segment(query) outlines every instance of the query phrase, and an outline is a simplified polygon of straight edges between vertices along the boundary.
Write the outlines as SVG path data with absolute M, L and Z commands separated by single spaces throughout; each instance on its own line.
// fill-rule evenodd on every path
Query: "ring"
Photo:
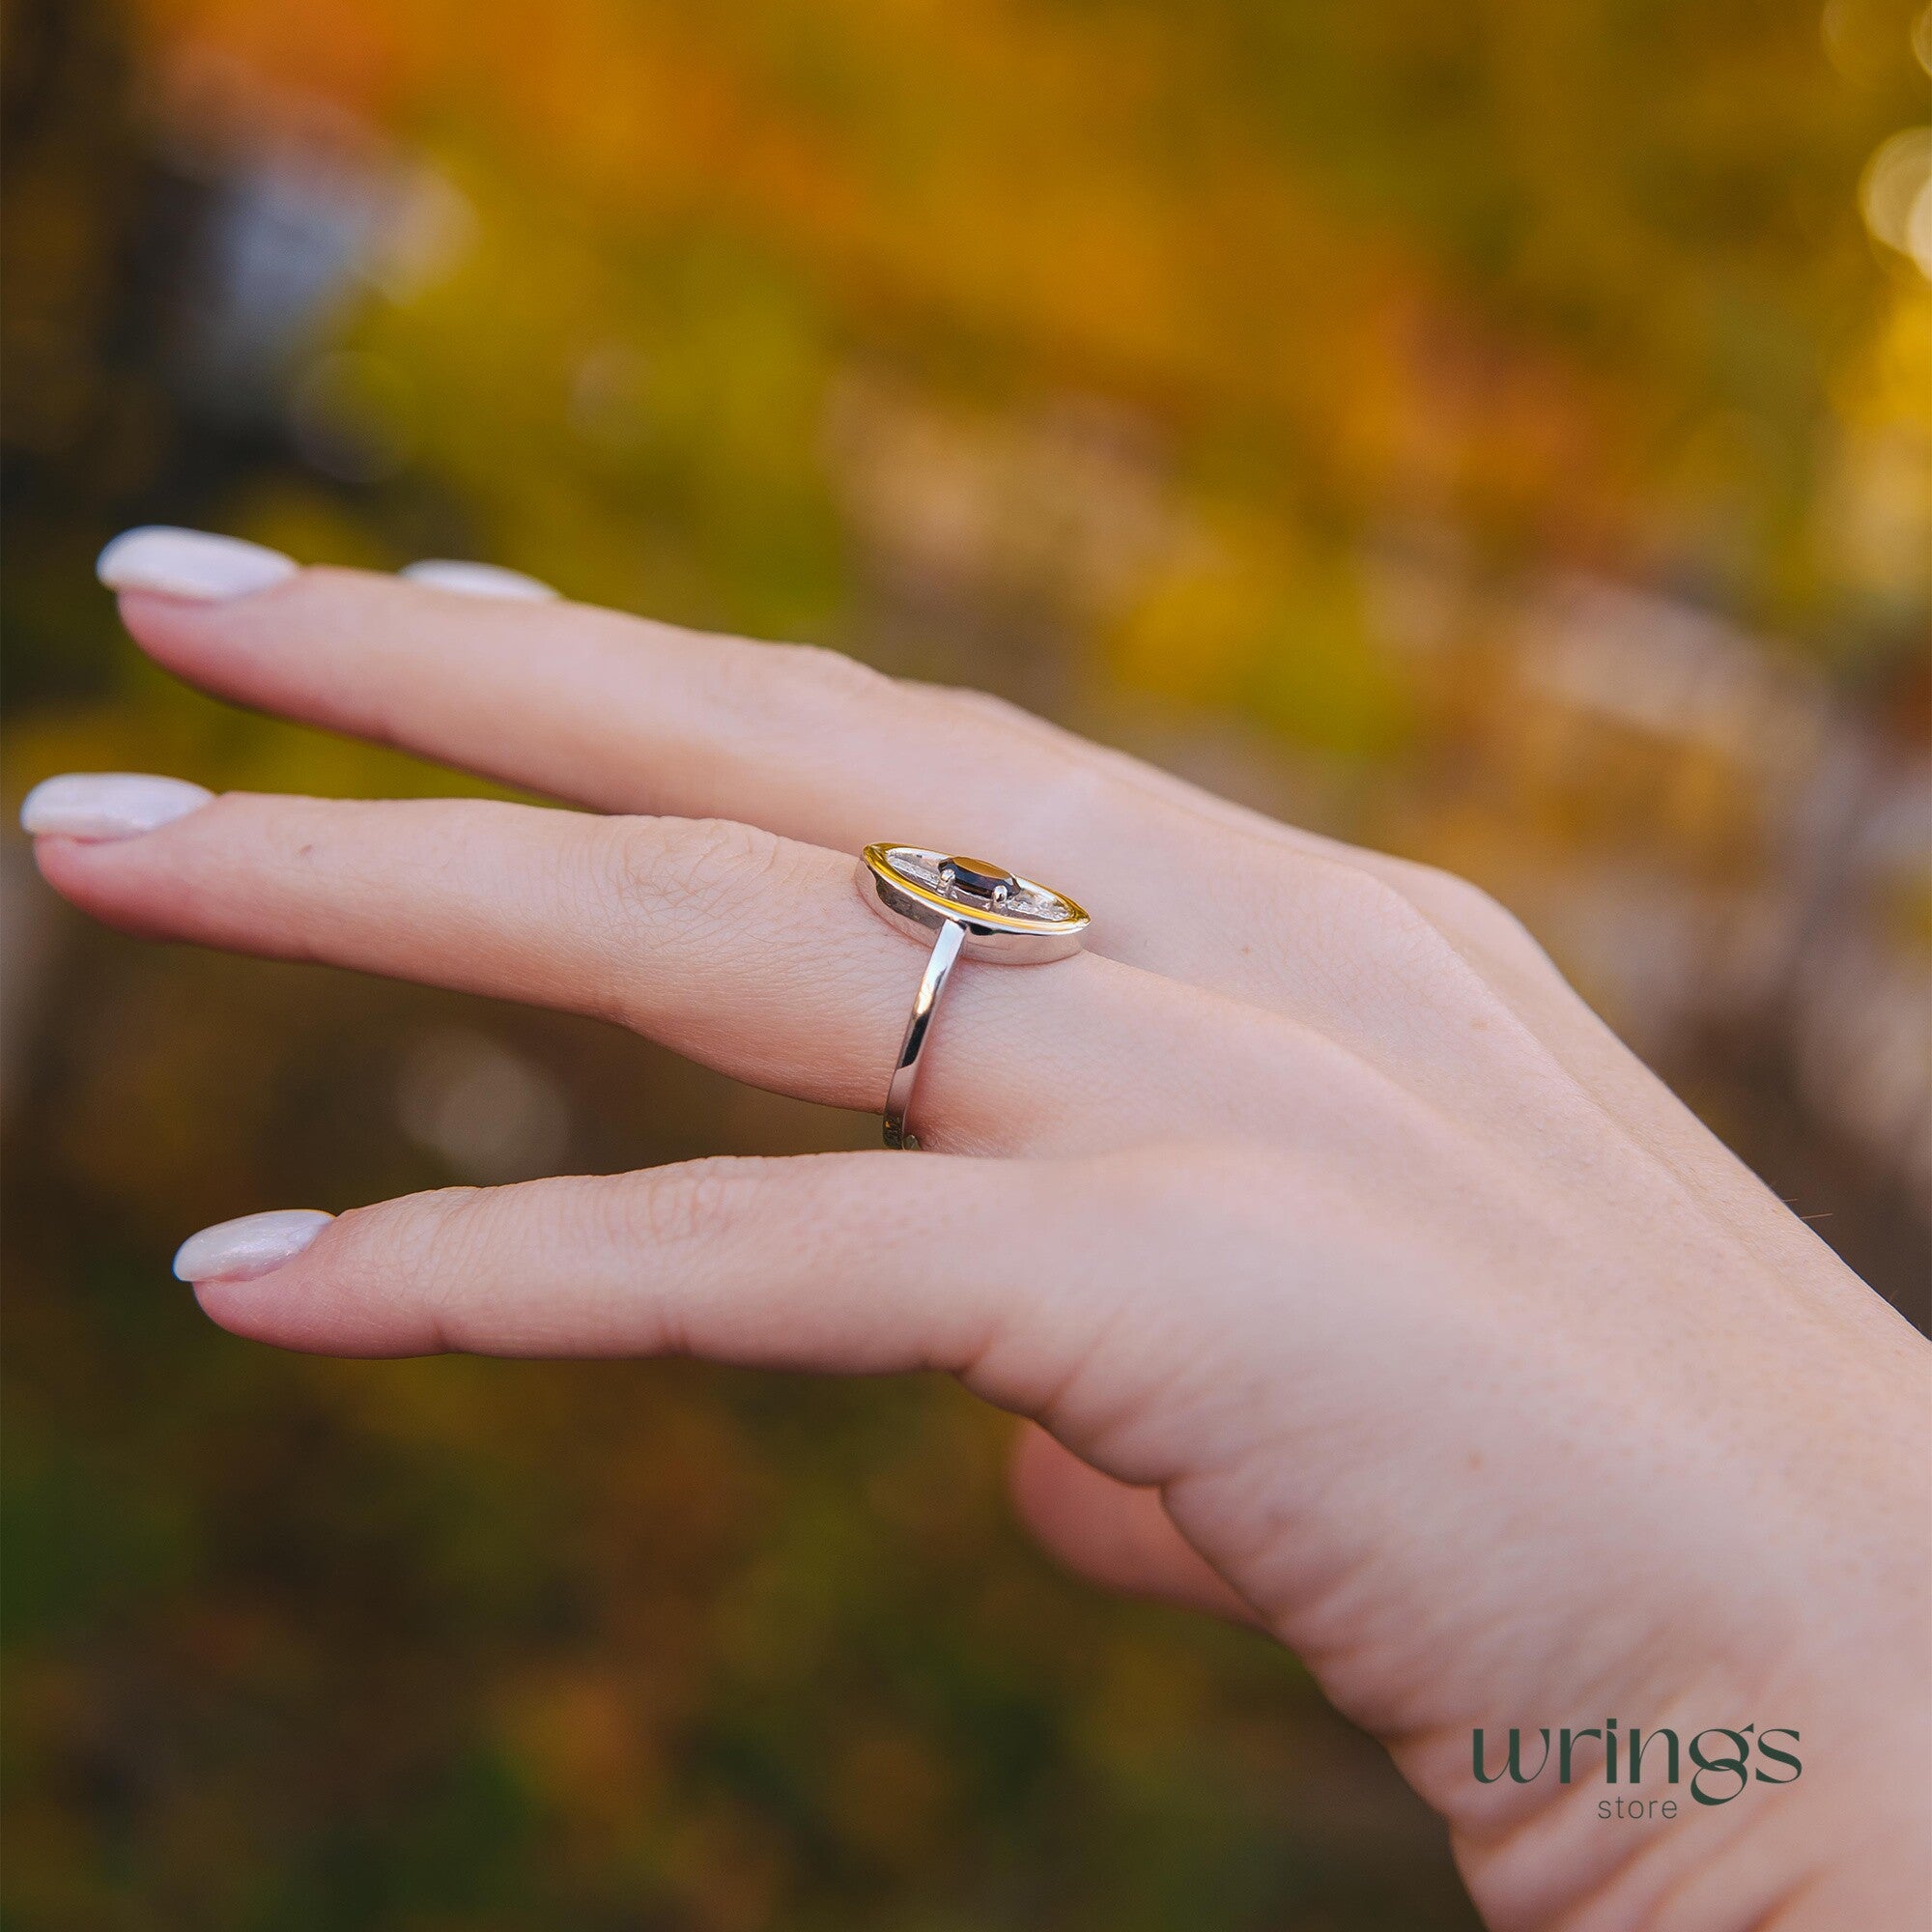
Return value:
M 890 1084 L 884 1113 L 884 1142 L 888 1148 L 917 1151 L 921 1143 L 907 1125 L 907 1115 L 940 996 L 959 956 L 1009 964 L 1045 963 L 1080 951 L 1090 920 L 1084 909 L 1062 894 L 982 861 L 913 846 L 880 843 L 867 845 L 856 870 L 857 886 L 867 903 L 896 929 L 932 944 Z

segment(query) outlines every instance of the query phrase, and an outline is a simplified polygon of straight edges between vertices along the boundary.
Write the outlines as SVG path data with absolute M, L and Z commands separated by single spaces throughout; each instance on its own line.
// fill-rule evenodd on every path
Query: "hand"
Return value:
M 602 1015 L 755 1084 L 846 1107 L 879 1108 L 923 955 L 859 901 L 853 855 L 881 838 L 987 854 L 1070 893 L 1095 915 L 1090 952 L 1046 967 L 960 966 L 918 1091 L 925 1153 L 710 1160 L 637 1174 L 440 1193 L 197 1237 L 182 1257 L 207 1313 L 239 1335 L 333 1353 L 653 1354 L 860 1374 L 939 1367 L 1040 1426 L 1020 1458 L 1019 1494 L 1047 1542 L 1097 1577 L 1252 1617 L 1293 1648 L 1445 1818 L 1476 1901 L 1495 1926 L 1834 1927 L 1904 1923 L 1914 1889 L 1932 1571 L 1922 1447 L 1928 1348 L 1714 1141 L 1591 1015 L 1512 918 L 1463 881 L 1278 826 L 979 696 L 894 683 L 828 652 L 697 636 L 606 612 L 319 569 L 160 567 L 184 539 L 142 536 L 113 571 L 132 634 L 163 666 L 239 701 L 392 743 L 614 815 L 478 802 L 347 803 L 56 780 L 27 805 L 44 876 L 72 901 L 124 930 L 409 978 Z M 1802 1776 L 1751 1750 L 1742 1791 L 1706 1804 L 1647 1761 L 1642 1788 L 1608 1784 L 1595 1734 L 1577 1745 L 1571 1782 L 1474 1776 L 1473 1730 L 1499 1770 L 1509 1728 L 1598 1728 L 1795 1730 Z M 1605 1820 L 1607 1798 L 1674 1799 L 1676 1822 Z

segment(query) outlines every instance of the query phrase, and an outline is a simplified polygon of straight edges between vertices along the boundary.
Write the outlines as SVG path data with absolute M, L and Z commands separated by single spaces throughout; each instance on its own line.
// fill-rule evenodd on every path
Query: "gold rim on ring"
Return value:
M 984 861 L 910 845 L 877 843 L 867 846 L 854 875 L 862 898 L 895 929 L 932 944 L 885 1100 L 884 1145 L 915 1151 L 921 1144 L 906 1122 L 921 1062 L 940 998 L 959 957 L 1008 964 L 1039 964 L 1063 958 L 1080 951 L 1091 921 L 1085 909 L 1063 894 Z

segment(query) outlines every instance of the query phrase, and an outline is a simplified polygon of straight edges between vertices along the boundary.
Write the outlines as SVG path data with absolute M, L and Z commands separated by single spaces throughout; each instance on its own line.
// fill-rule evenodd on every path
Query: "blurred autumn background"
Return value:
M 1923 1321 L 1929 1212 L 1926 567 L 1932 447 L 1932 18 L 1893 0 L 15 0 L 6 8 L 7 799 L 62 769 L 159 770 L 220 785 L 400 795 L 465 780 L 198 698 L 137 659 L 90 574 L 99 545 L 129 523 L 178 521 L 380 569 L 430 554 L 497 560 L 590 599 L 700 626 L 828 642 L 895 671 L 985 686 L 1296 821 L 1465 871 L 1514 906 L 1631 1041 L 1879 1288 Z M 213 1331 L 166 1271 L 185 1232 L 252 1209 L 731 1151 L 869 1144 L 875 1126 L 741 1090 L 586 1024 L 336 975 L 143 947 L 91 930 L 37 886 L 17 834 L 6 846 L 8 1928 L 909 1928 L 1454 1927 L 1470 1924 L 1437 1830 L 1285 1657 L 1172 1611 L 1110 1603 L 1050 1570 L 1009 1521 L 999 1419 L 927 1381 L 844 1386 L 667 1365 L 354 1364 L 276 1356 Z

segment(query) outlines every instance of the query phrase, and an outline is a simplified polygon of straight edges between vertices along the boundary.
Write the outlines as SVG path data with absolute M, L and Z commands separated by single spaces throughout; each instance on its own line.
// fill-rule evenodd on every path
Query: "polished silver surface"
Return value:
M 888 1148 L 917 1150 L 920 1144 L 907 1122 L 922 1058 L 950 975 L 959 957 L 1009 964 L 1038 964 L 1078 952 L 1090 922 L 1084 909 L 1063 895 L 983 860 L 905 845 L 867 845 L 855 873 L 859 890 L 867 904 L 898 931 L 932 944 L 885 1100 L 884 1140 Z

